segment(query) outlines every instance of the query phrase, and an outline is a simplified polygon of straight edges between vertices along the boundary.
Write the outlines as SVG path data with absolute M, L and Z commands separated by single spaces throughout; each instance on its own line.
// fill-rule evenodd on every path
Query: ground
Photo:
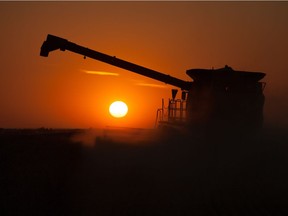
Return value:
M 282 130 L 267 128 L 256 135 L 232 140 L 214 137 L 202 137 L 191 134 L 187 136 L 178 136 L 176 132 L 161 131 L 153 134 L 149 139 L 136 139 L 131 142 L 116 139 L 96 133 L 95 139 L 88 145 L 78 139 L 90 130 L 54 130 L 41 128 L 36 130 L 0 130 L 0 136 L 1 144 L 0 149 L 1 189 L 1 215 L 143 215 L 266 215 L 287 215 L 288 175 L 287 167 L 288 159 L 287 135 Z M 127 136 L 141 137 L 139 130 L 131 130 Z

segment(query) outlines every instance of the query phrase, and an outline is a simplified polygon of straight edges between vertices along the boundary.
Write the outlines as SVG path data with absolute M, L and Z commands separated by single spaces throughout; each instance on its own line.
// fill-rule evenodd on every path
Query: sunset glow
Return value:
M 157 109 L 161 107 L 162 98 L 167 106 L 173 86 L 103 62 L 68 51 L 54 50 L 47 58 L 39 56 L 40 48 L 48 34 L 52 34 L 88 48 L 186 81 L 193 81 L 185 71 L 194 68 L 221 68 L 226 64 L 238 70 L 249 71 L 261 71 L 267 74 L 263 81 L 268 83 L 265 89 L 265 121 L 280 125 L 288 125 L 287 104 L 288 97 L 287 82 L 287 67 L 286 62 L 288 42 L 287 14 L 288 2 L 196 2 L 192 1 L 134 2 L 89 1 L 81 2 L 14 2 L 4 1 L 0 3 L 1 28 L 3 32 L 0 43 L 1 47 L 0 99 L 1 103 L 0 128 L 36 128 L 40 127 L 63 128 L 76 128 L 105 127 L 109 125 L 124 125 L 128 127 L 154 128 Z M 109 112 L 109 106 L 112 102 L 121 99 L 129 104 L 129 114 L 121 119 L 113 118 Z
M 126 116 L 127 112 L 128 112 L 128 108 L 126 104 L 124 102 L 120 101 L 116 101 L 112 103 L 109 108 L 109 111 L 112 116 L 116 118 L 121 118 L 125 116 Z

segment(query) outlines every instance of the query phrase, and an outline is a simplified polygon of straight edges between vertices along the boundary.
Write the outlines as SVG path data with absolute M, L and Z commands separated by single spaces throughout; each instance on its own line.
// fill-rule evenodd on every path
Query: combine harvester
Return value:
M 263 94 L 265 83 L 259 81 L 265 76 L 265 73 L 259 72 L 236 71 L 227 65 L 223 68 L 217 69 L 190 69 L 185 73 L 194 81 L 185 81 L 135 64 L 103 53 L 86 48 L 59 37 L 48 34 L 47 38 L 42 45 L 40 55 L 45 57 L 49 56 L 49 52 L 60 49 L 62 51 L 67 50 L 84 56 L 84 58 L 88 57 L 154 79 L 179 88 L 182 92 L 180 99 L 176 99 L 178 89 L 172 89 L 172 99 L 169 99 L 167 108 L 165 106 L 162 98 L 162 107 L 157 110 L 157 115 L 156 122 L 158 127 L 163 128 L 168 128 L 179 129 L 190 132 L 199 130 L 208 132 L 229 134 L 246 133 L 253 133 L 262 128 L 263 122 L 263 110 L 265 98 Z

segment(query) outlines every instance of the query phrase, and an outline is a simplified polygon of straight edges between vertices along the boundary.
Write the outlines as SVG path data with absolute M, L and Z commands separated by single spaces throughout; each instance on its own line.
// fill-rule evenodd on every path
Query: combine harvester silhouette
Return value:
M 49 56 L 49 52 L 60 49 L 62 51 L 66 50 L 100 61 L 165 83 L 177 87 L 182 91 L 181 98 L 176 99 L 178 89 L 172 89 L 172 99 L 169 99 L 167 108 L 165 106 L 162 98 L 162 107 L 157 110 L 156 122 L 158 127 L 163 128 L 170 128 L 191 131 L 205 131 L 228 134 L 229 133 L 252 133 L 262 128 L 263 122 L 263 110 L 265 98 L 263 92 L 266 84 L 260 81 L 265 75 L 265 73 L 257 72 L 237 71 L 226 65 L 224 68 L 216 69 L 190 69 L 185 72 L 194 81 L 185 81 L 127 61 L 81 46 L 59 37 L 48 34 L 47 38 L 42 45 L 40 55 L 45 57 Z

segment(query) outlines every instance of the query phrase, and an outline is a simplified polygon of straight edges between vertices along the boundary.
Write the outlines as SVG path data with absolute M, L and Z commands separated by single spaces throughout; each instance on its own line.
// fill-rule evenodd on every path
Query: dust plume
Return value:
M 71 137 L 71 141 L 75 143 L 79 143 L 84 146 L 92 148 L 96 146 L 100 143 L 116 143 L 122 145 L 135 145 L 133 146 L 147 145 L 158 139 L 157 138 L 157 134 L 158 134 L 157 130 L 153 129 L 132 128 L 118 127 L 107 127 L 102 129 L 96 128 L 84 130 L 76 134 Z
M 96 140 L 97 137 L 100 136 L 101 136 L 101 130 L 99 129 L 86 129 L 88 130 L 84 130 L 76 134 L 75 134 L 71 137 L 71 141 L 77 143 L 79 143 L 86 147 L 94 147 Z

